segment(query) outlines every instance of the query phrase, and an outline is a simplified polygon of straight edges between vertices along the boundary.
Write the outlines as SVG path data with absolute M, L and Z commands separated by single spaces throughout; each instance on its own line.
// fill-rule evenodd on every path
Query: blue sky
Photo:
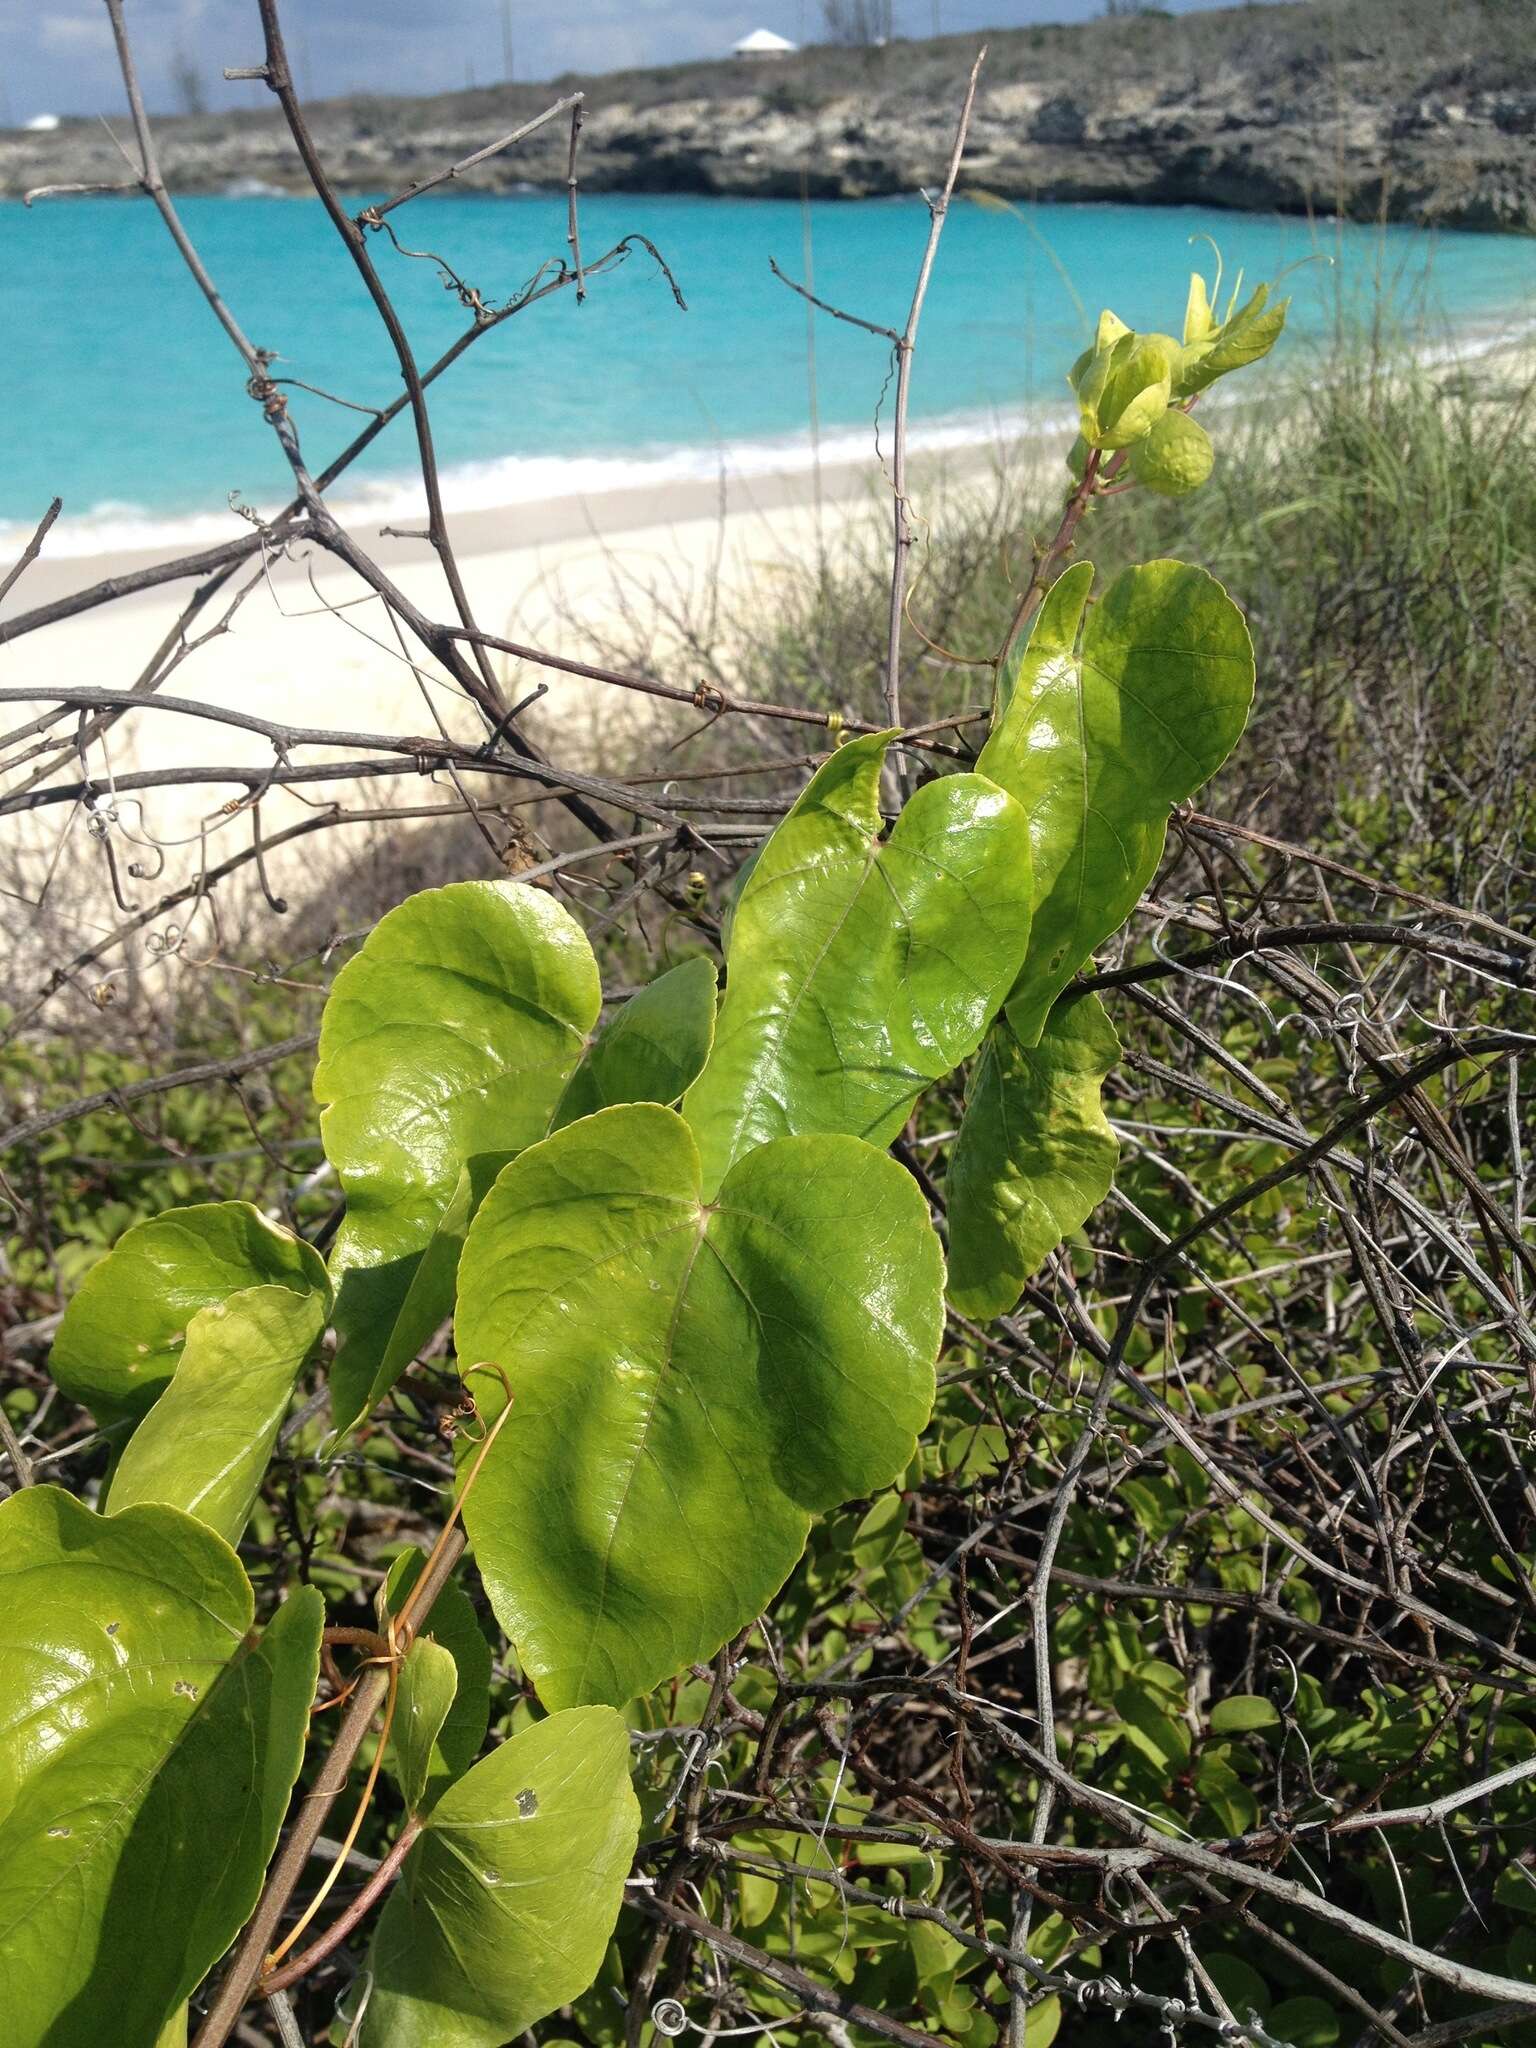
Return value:
M 503 74 L 502 0 L 287 0 L 283 16 L 301 86 L 316 96 L 358 90 L 424 92 L 495 80 Z M 516 71 L 523 78 L 547 78 L 565 69 L 591 71 L 717 55 L 751 27 L 766 26 L 800 40 L 817 34 L 822 16 L 821 0 L 580 0 L 511 0 Z M 105 11 L 99 0 L 0 0 L 0 120 L 21 121 L 38 112 L 114 112 L 121 104 Z M 226 85 L 218 75 L 224 65 L 255 62 L 260 52 L 253 0 L 127 0 L 127 14 L 151 106 L 161 110 L 176 104 L 170 69 L 179 48 L 195 53 L 212 106 L 251 104 L 260 88 Z M 932 34 L 936 18 L 946 32 L 1081 19 L 1103 11 L 1102 0 L 894 0 L 898 33 Z M 1164 0 L 1180 12 L 1210 0 Z

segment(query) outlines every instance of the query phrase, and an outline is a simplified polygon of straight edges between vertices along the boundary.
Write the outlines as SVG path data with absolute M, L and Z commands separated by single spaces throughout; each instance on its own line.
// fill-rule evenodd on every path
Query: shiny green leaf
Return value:
M 1029 1279 L 1061 1238 L 1079 1227 L 1110 1189 L 1119 1148 L 1101 1106 L 1102 1081 L 1119 1056 L 1118 1038 L 1096 995 L 1060 1001 L 1051 1011 L 1036 1047 L 1024 1048 L 1005 1018 L 994 1024 L 971 1071 L 963 1120 L 951 1158 L 948 1181 L 949 1298 L 962 1313 L 984 1320 L 1012 1311 Z
M 108 1505 L 112 1514 L 147 1501 L 177 1507 L 203 1521 L 233 1546 L 242 1537 L 299 1374 L 323 1334 L 329 1308 L 329 1289 L 300 1295 L 274 1285 L 244 1289 L 197 1312 L 189 1323 L 180 1366 L 165 1393 L 130 1438 L 111 1481 Z
M 125 1232 L 111 1252 L 92 1268 L 66 1309 L 53 1345 L 50 1368 L 64 1393 L 89 1407 L 103 1425 L 136 1419 L 146 1413 L 177 1369 L 190 1322 L 195 1313 L 238 1290 L 270 1284 L 300 1293 L 329 1292 L 324 1263 L 309 1245 L 271 1222 L 247 1202 L 221 1202 L 170 1210 Z
M 200 1522 L 169 1507 L 143 1506 L 102 1518 L 57 1489 L 38 1486 L 0 1504 L 0 1961 L 6 2048 L 102 2048 L 102 2043 L 153 2043 L 253 1910 L 299 1768 L 318 1669 L 322 1600 L 311 1588 L 293 1595 L 259 1639 L 251 1639 L 252 1591 L 231 1549 Z
M 1332 2048 L 1340 2036 L 1341 2028 L 1338 2013 L 1322 2000 L 1310 1995 L 1302 1995 L 1282 2001 L 1272 2009 L 1265 2028 L 1274 2040 L 1286 2042 L 1289 2048 Z
M 619 1008 L 592 1040 L 557 1104 L 550 1127 L 553 1131 L 606 1107 L 635 1102 L 676 1103 L 701 1072 L 709 1055 L 715 1028 L 716 974 L 713 961 L 698 955 L 663 973 Z
M 1274 1705 L 1262 1696 L 1235 1694 L 1216 1702 L 1209 1713 L 1212 1733 L 1220 1735 L 1251 1732 L 1262 1728 L 1280 1725 L 1280 1715 Z
M 628 1730 L 619 1715 L 604 1707 L 587 1707 L 529 1726 L 483 1759 L 445 1793 L 410 1853 L 380 1917 L 369 1960 L 370 1987 L 361 2034 L 362 2048 L 498 2048 L 585 1990 L 600 1970 L 621 1903 L 638 1833 L 639 1808 L 629 1781 Z
M 390 1765 L 408 1812 L 415 1815 L 424 1809 L 434 1756 L 457 1689 L 457 1666 L 450 1652 L 425 1636 L 412 1643 L 400 1669 L 395 1710 L 390 1731 Z
M 1187 397 L 1206 389 L 1219 378 L 1258 360 L 1272 350 L 1284 329 L 1290 301 L 1286 299 L 1269 306 L 1269 286 L 1261 283 L 1243 307 L 1232 312 L 1221 326 L 1209 328 L 1204 338 L 1184 348 L 1175 384 L 1175 396 Z
M 1128 447 L 1145 435 L 1165 412 L 1171 397 L 1173 371 L 1183 352 L 1168 336 L 1139 334 L 1124 331 L 1109 347 L 1099 346 L 1077 366 L 1072 380 L 1078 397 L 1081 435 L 1090 448 L 1110 451 Z
M 597 966 L 580 926 L 545 893 L 515 883 L 465 882 L 419 893 L 388 914 L 338 976 L 325 1008 L 314 1085 L 327 1155 L 339 1172 L 349 1206 L 333 1252 L 339 1346 L 333 1379 L 333 1413 L 338 1429 L 349 1427 L 387 1380 L 386 1354 L 398 1372 L 410 1333 L 394 1334 L 418 1267 L 453 1201 L 462 1170 L 481 1154 L 510 1154 L 539 1138 L 600 1012 Z M 418 1330 L 433 1305 L 418 1296 L 409 1321 Z M 440 1246 L 436 1270 L 446 1267 L 452 1246 Z
M 977 767 L 1015 796 L 1030 818 L 1035 881 L 1034 921 L 1024 967 L 1006 1008 L 1010 1023 L 1025 1046 L 1036 1043 L 1053 1002 L 1094 948 L 1126 920 L 1158 868 L 1171 807 L 1202 786 L 1226 758 L 1246 723 L 1254 685 L 1254 654 L 1241 613 L 1219 584 L 1204 571 L 1173 561 L 1158 561 L 1123 572 L 1083 620 L 1094 570 L 1087 562 L 1066 570 L 1049 592 Z
M 931 1405 L 942 1320 L 942 1258 L 919 1190 L 897 1163 L 852 1137 L 780 1138 L 747 1154 L 707 1205 L 691 1130 L 674 1112 L 640 1104 L 602 1111 L 528 1150 L 503 1173 L 470 1229 L 456 1328 L 460 1358 L 501 1362 L 513 1383 L 514 1409 L 465 1504 L 466 1524 L 493 1608 L 550 1708 L 601 1699 L 619 1705 L 716 1648 L 760 1611 L 799 1559 L 812 1514 L 889 1485 L 906 1466 Z
M 878 796 L 889 734 L 850 741 L 825 762 L 764 847 L 738 905 L 732 930 L 726 990 L 710 1060 L 684 1100 L 684 1112 L 698 1139 L 708 1194 L 752 1147 L 787 1134 L 848 1133 L 883 1147 L 895 1137 L 923 1089 L 970 1055 L 1012 982 L 1029 936 L 1030 883 L 1028 822 L 999 788 L 975 775 L 950 776 L 919 789 L 883 841 Z
M 483 1745 L 489 1721 L 493 1655 L 469 1598 L 456 1579 L 449 1579 L 439 1590 L 419 1640 L 429 1639 L 451 1657 L 454 1667 L 453 1684 L 445 1715 L 432 1735 L 424 1780 L 425 1792 L 411 1801 L 413 1807 L 428 1811 L 448 1784 L 468 1769 Z M 381 1622 L 391 1613 L 399 1614 L 426 1560 L 422 1552 L 414 1549 L 397 1559 L 391 1568 L 380 1601 Z

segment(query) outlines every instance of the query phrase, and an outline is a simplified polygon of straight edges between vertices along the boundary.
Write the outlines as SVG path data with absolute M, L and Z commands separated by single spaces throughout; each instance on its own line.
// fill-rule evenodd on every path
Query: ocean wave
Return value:
M 719 443 L 646 447 L 630 453 L 512 455 L 444 468 L 441 481 L 445 506 L 450 515 L 556 501 L 596 499 L 630 491 L 655 492 L 671 485 L 753 479 L 865 463 L 889 456 L 889 424 L 884 422 L 878 440 L 870 425 L 828 429 L 815 444 L 807 434 Z M 240 536 L 248 522 L 228 511 L 165 515 L 133 502 L 111 500 L 55 523 L 46 547 L 51 558 L 79 558 L 154 549 L 189 552 Z M 1065 408 L 1043 408 L 967 413 L 909 423 L 908 450 L 934 453 L 993 445 L 1003 447 L 1023 434 L 1068 429 L 1072 420 Z M 337 520 L 351 527 L 420 519 L 425 511 L 419 476 L 398 476 L 360 482 L 328 500 Z M 0 556 L 20 549 L 29 534 L 21 525 L 0 525 Z M 270 518 L 282 508 L 275 500 L 253 508 Z
M 862 464 L 890 459 L 890 423 L 884 416 L 880 423 L 830 427 L 814 442 L 807 432 L 733 441 L 648 446 L 627 452 L 513 455 L 445 467 L 440 481 L 449 515 L 552 502 L 593 500 L 631 492 L 653 493 L 675 485 L 743 481 Z M 47 539 L 49 557 L 77 559 L 142 551 L 189 552 L 236 538 L 248 524 L 229 510 L 168 515 L 128 501 L 111 500 L 58 521 Z M 908 450 L 932 454 L 988 447 L 1004 450 L 1024 436 L 1070 432 L 1075 422 L 1068 406 L 1039 404 L 911 420 Z M 340 522 L 355 527 L 422 520 L 425 508 L 419 476 L 399 475 L 359 481 L 329 504 Z M 1463 365 L 1536 336 L 1536 321 L 1469 324 L 1416 352 L 1432 369 Z M 0 522 L 0 561 L 21 551 L 32 529 Z M 269 518 L 282 508 L 275 499 L 253 508 Z

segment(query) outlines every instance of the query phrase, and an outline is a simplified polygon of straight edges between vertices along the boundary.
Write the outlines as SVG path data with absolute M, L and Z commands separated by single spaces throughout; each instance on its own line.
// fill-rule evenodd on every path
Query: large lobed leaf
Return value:
M 1059 1240 L 1082 1224 L 1111 1186 L 1119 1147 L 1100 1104 L 1102 1081 L 1120 1054 L 1116 1033 L 1095 994 L 1064 998 L 1052 1011 L 1036 1047 L 1022 1047 L 1005 1018 L 997 1020 L 971 1070 L 965 1110 L 948 1175 L 949 1297 L 961 1312 L 983 1320 L 1012 1311 L 1030 1277 Z
M 1254 687 L 1254 655 L 1243 616 L 1215 578 L 1176 561 L 1158 561 L 1124 571 L 1084 619 L 1094 574 L 1092 564 L 1073 565 L 1051 587 L 977 765 L 1011 793 L 1028 813 L 1034 865 L 1034 917 L 1024 964 L 1006 1009 L 1021 1044 L 1034 1045 L 1056 998 L 1094 949 L 1126 920 L 1158 868 L 1171 807 L 1194 793 L 1224 761 L 1246 724 Z
M 515 1407 L 465 1503 L 465 1520 L 492 1606 L 548 1707 L 625 1701 L 713 1650 L 760 1611 L 798 1561 L 812 1514 L 889 1484 L 906 1465 L 931 1406 L 942 1323 L 942 1256 L 916 1183 L 893 1161 L 853 1137 L 780 1138 L 747 1154 L 708 1203 L 690 1128 L 666 1108 L 636 1106 L 604 1110 L 527 1151 L 503 1173 L 470 1228 L 456 1324 L 461 1362 L 499 1362 L 510 1377 Z
M 520 1732 L 470 1769 L 438 1802 L 382 1912 L 371 1948 L 362 2048 L 498 2048 L 589 1987 L 599 1969 L 621 1905 L 638 1833 L 639 1808 L 629 1780 L 628 1730 L 619 1715 L 606 1707 L 590 1707 L 553 1716 Z
M 1031 892 L 1028 821 L 998 786 L 977 775 L 949 776 L 920 789 L 882 840 L 879 790 L 889 733 L 852 740 L 824 763 L 758 856 L 733 914 L 727 986 L 710 1059 L 683 1101 L 698 1140 L 707 1195 L 754 1146 L 789 1134 L 848 1133 L 882 1147 L 893 1140 L 922 1090 L 973 1052 L 1016 976 L 1028 940 Z
M 194 1315 L 241 1289 L 271 1285 L 300 1294 L 330 1293 L 323 1260 L 308 1244 L 271 1222 L 248 1203 L 231 1201 L 176 1208 L 127 1230 L 109 1254 L 93 1267 L 65 1311 L 52 1350 L 50 1368 L 64 1393 L 90 1407 L 102 1425 L 134 1421 L 146 1414 L 176 1372 Z
M 251 1638 L 252 1590 L 231 1549 L 204 1525 L 172 1508 L 143 1505 L 104 1519 L 53 1487 L 36 1487 L 0 1505 L 0 1962 L 6 2048 L 150 2048 L 253 1910 L 300 1764 L 318 1667 L 323 1602 L 312 1588 L 293 1595 L 259 1639 Z

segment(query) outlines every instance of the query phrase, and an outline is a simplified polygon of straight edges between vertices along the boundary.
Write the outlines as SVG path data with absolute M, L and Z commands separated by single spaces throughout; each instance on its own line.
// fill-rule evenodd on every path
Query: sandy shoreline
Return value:
M 891 516 L 890 486 L 873 454 L 867 462 L 765 475 L 741 475 L 461 513 L 451 518 L 460 567 L 477 619 L 488 632 L 579 659 L 614 637 L 653 647 L 658 660 L 681 643 L 678 622 L 717 606 L 731 622 L 770 616 L 788 580 L 803 576 L 818 556 L 862 538 L 883 547 Z M 241 572 L 253 586 L 218 635 L 186 656 L 158 693 L 236 709 L 282 724 L 373 734 L 449 733 L 475 740 L 482 728 L 432 661 L 406 662 L 378 600 L 332 558 L 307 547 L 299 559 Z M 120 599 L 0 645 L 0 688 L 45 690 L 67 683 L 128 690 L 171 632 L 196 585 L 185 581 Z M 142 841 L 161 843 L 167 858 L 153 894 L 195 875 L 205 852 L 210 865 L 250 842 L 250 818 L 222 818 L 221 808 L 242 786 L 208 781 L 144 790 L 118 803 L 118 866 L 145 865 Z M 0 882 L 35 895 L 51 870 L 53 901 L 73 901 L 78 930 L 113 914 L 99 855 L 88 844 L 78 804 L 57 803 L 0 818 Z M 495 653 L 492 666 L 513 698 L 544 684 L 537 727 L 558 760 L 589 765 L 619 727 L 654 716 L 654 701 Z M 108 736 L 112 775 L 271 763 L 272 747 L 263 736 L 149 707 L 125 716 Z M 6 599 L 1 620 L 169 557 L 165 548 L 33 562 Z M 437 561 L 423 541 L 378 536 L 377 519 L 352 529 L 410 599 L 433 618 L 451 617 L 451 604 Z M 262 836 L 269 838 L 335 794 L 368 807 L 438 800 L 415 776 L 371 784 L 356 798 L 340 784 L 308 784 L 301 795 L 274 790 L 262 802 Z M 918 512 L 940 513 L 944 495 L 1018 454 L 979 446 L 914 457 L 911 489 Z M 6 774 L 0 794 L 78 781 L 67 723 L 48 746 Z M 343 846 L 351 832 L 328 832 L 275 862 L 277 887 L 302 867 L 312 884 L 318 846 Z M 0 702 L 0 733 L 13 735 L 47 705 Z M 304 763 L 366 753 L 305 748 Z M 204 628 L 227 610 L 233 582 L 203 617 Z M 92 774 L 106 773 L 101 748 L 92 749 Z M 13 742 L 3 749 L 12 762 L 28 748 Z

